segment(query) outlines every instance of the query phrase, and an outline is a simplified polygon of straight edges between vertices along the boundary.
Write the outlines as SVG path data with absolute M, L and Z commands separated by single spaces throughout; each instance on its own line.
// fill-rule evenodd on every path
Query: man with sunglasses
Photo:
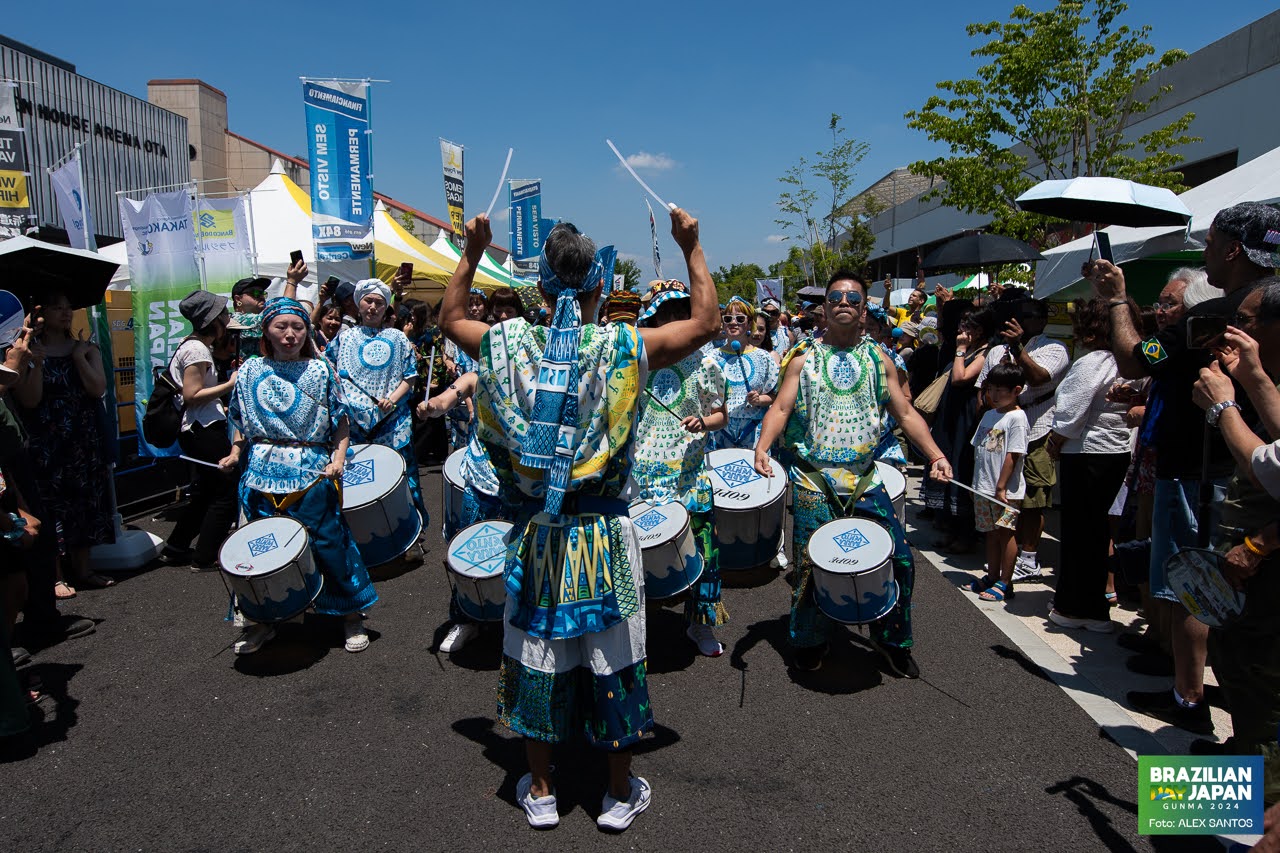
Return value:
M 267 277 L 247 277 L 236 282 L 232 290 L 232 309 L 228 330 L 239 336 L 239 344 L 238 355 L 241 361 L 261 354 L 260 345 L 262 335 L 261 324 L 261 313 L 265 306 L 266 292 L 271 282 Z
M 893 365 L 876 342 L 863 334 L 868 286 L 856 273 L 837 270 L 828 283 L 826 297 L 827 330 L 823 339 L 803 342 L 792 351 L 782 365 L 783 378 L 775 402 L 766 414 L 755 456 L 756 469 L 767 476 L 773 470 L 768 448 L 781 436 L 792 482 L 795 513 L 793 540 L 799 561 L 791 609 L 789 636 L 797 669 L 814 670 L 820 666 L 836 624 L 818 609 L 812 591 L 813 563 L 803 546 L 821 525 L 842 516 L 859 515 L 875 520 L 891 534 L 894 544 L 891 560 L 900 595 L 892 610 L 871 626 L 870 640 L 888 663 L 892 673 L 903 678 L 919 678 L 919 669 L 913 658 L 910 613 L 915 567 L 905 533 L 874 465 L 874 452 L 890 413 L 908 437 L 929 458 L 929 475 L 944 482 L 952 478 L 952 468 L 933 440 L 927 426 L 907 401 Z

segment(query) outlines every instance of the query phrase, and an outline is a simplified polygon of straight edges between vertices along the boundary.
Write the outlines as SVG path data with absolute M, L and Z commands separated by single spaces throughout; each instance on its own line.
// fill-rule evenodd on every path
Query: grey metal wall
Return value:
M 41 226 L 62 227 L 46 168 L 68 153 L 81 140 L 86 188 L 98 236 L 123 238 L 115 192 L 183 182 L 191 178 L 186 118 L 5 45 L 0 45 L 0 78 L 18 80 L 19 122 L 25 128 L 24 139 L 30 172 L 29 187 L 33 210 Z

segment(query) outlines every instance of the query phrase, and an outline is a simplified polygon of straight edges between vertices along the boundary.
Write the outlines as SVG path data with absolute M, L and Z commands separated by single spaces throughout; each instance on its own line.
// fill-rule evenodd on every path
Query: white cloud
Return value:
M 510 215 L 510 209 L 509 207 L 498 205 L 490 218 L 492 223 L 504 223 L 508 222 Z
M 653 154 L 641 151 L 626 158 L 628 164 L 633 168 L 638 170 L 643 169 L 654 171 L 665 171 L 675 168 L 677 163 L 665 154 Z
M 646 258 L 635 254 L 624 252 L 618 252 L 617 257 L 623 260 L 628 260 L 638 264 L 646 260 Z
M 787 236 L 778 234 L 771 234 L 766 236 L 765 242 L 773 244 L 785 242 Z

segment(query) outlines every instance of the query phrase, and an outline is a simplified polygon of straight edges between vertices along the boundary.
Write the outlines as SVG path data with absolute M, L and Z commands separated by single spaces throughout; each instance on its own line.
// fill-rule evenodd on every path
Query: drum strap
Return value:
M 341 486 L 338 482 L 324 478 L 318 478 L 305 488 L 282 496 L 266 493 L 265 496 L 272 505 L 276 513 L 282 513 L 299 501 L 313 488 L 319 484 L 328 482 L 333 484 L 339 495 L 339 504 L 341 504 Z
M 836 493 L 823 473 L 808 461 L 794 454 L 793 459 L 796 467 L 806 474 L 809 480 L 816 483 L 830 503 L 838 509 L 841 517 L 851 517 L 857 501 L 870 485 L 875 472 L 874 463 L 859 479 L 852 494 L 844 500 Z

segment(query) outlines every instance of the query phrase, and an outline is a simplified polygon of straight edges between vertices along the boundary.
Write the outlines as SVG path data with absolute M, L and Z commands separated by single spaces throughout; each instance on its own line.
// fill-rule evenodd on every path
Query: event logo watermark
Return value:
M 1263 760 L 1261 756 L 1139 756 L 1138 815 L 1140 834 L 1204 835 L 1211 834 L 1261 834 L 1263 826 Z

